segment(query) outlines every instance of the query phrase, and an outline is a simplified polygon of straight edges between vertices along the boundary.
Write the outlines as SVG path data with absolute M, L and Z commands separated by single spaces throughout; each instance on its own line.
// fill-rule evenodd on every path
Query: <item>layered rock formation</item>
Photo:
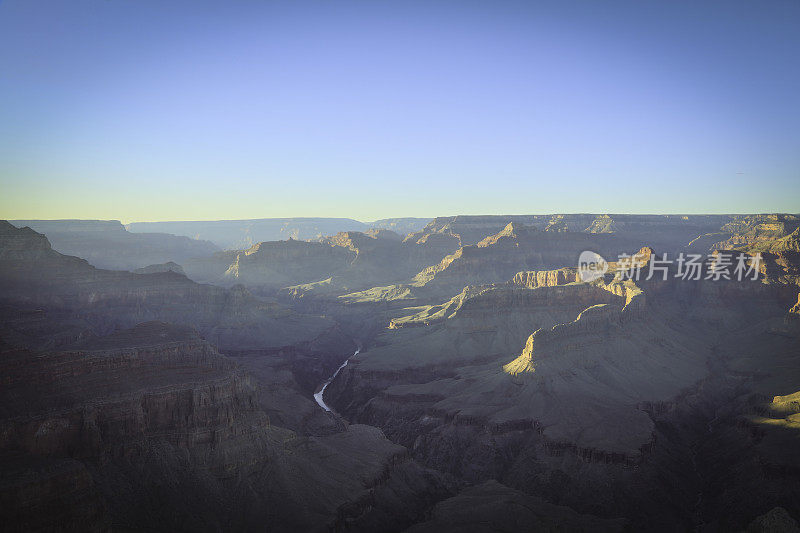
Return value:
M 697 237 L 704 234 L 723 231 L 721 227 L 737 218 L 732 215 L 639 215 L 617 214 L 553 214 L 555 215 L 474 216 L 437 217 L 419 232 L 409 235 L 409 239 L 416 239 L 428 234 L 436 233 L 458 236 L 462 246 L 479 243 L 482 239 L 500 232 L 509 222 L 533 227 L 540 230 L 594 233 L 615 233 L 626 239 L 637 241 L 634 248 L 647 244 L 661 250 L 669 251 L 681 248 Z
M 499 232 L 482 240 L 477 244 L 464 246 L 435 265 L 420 272 L 414 279 L 414 284 L 430 287 L 440 287 L 445 291 L 471 284 L 487 283 L 508 279 L 518 272 L 524 270 L 544 270 L 573 265 L 577 266 L 580 253 L 585 250 L 592 250 L 604 257 L 615 257 L 620 253 L 631 248 L 630 244 L 610 235 L 596 235 L 574 232 L 541 231 L 535 228 L 512 222 Z
M 723 235 L 727 234 L 727 238 L 721 239 L 712 245 L 712 249 L 718 249 L 723 250 L 741 248 L 779 239 L 792 233 L 800 227 L 800 216 L 789 214 L 764 214 L 760 215 L 748 215 L 734 216 L 732 221 L 722 227 L 720 231 Z
M 265 287 L 278 288 L 303 282 L 319 281 L 346 269 L 357 254 L 344 247 L 331 246 L 326 243 L 290 240 L 286 241 L 262 242 L 241 253 L 237 253 L 235 259 L 228 267 L 223 275 L 224 278 L 233 282 Z
M 286 288 L 285 294 L 295 299 L 311 292 L 315 294 L 344 293 L 365 287 L 407 279 L 429 264 L 437 262 L 445 255 L 454 250 L 455 241 L 451 238 L 424 239 L 420 242 L 402 241 L 397 233 L 385 229 L 368 232 L 341 232 L 316 242 L 291 240 L 260 243 L 244 251 L 221 252 L 208 259 L 193 261 L 184 265 L 189 276 L 200 281 L 219 283 L 244 283 L 249 287 L 268 292 Z
M 255 407 L 250 379 L 187 328 L 177 328 L 161 323 L 150 323 L 112 336 L 80 343 L 69 350 L 37 354 L 24 351 L 5 352 L 3 359 L 2 451 L 58 464 L 77 459 L 84 468 L 78 470 L 101 497 L 92 513 L 121 524 L 144 526 L 172 523 L 177 527 L 202 527 L 206 520 L 225 521 L 223 500 L 213 503 L 212 489 L 221 498 L 225 492 L 224 481 L 231 471 L 260 466 L 252 460 L 266 453 L 268 418 Z M 16 488 L 26 486 L 34 501 L 47 497 L 50 476 L 37 470 L 26 470 Z M 152 494 L 147 487 L 153 482 L 178 488 L 201 498 L 201 506 L 192 505 L 169 489 Z M 19 521 L 35 520 L 34 507 L 28 507 Z M 151 506 L 152 497 L 164 498 L 161 508 Z M 52 516 L 74 512 L 67 505 Z M 200 484 L 208 493 L 198 494 Z
M 404 283 L 391 286 L 374 287 L 370 289 L 341 296 L 343 303 L 390 302 L 396 300 L 415 300 L 425 304 L 457 294 L 467 285 L 480 285 L 509 279 L 520 271 L 543 271 L 576 265 L 582 251 L 591 250 L 611 258 L 630 248 L 630 243 L 614 235 L 596 235 L 577 232 L 548 230 L 544 231 L 516 222 L 510 222 L 500 231 L 483 239 L 477 244 L 463 246 L 437 263 L 425 268 Z M 432 233 L 419 238 L 422 239 L 442 238 L 442 234 Z M 575 275 L 565 273 L 561 275 L 569 275 L 575 280 Z
M 672 436 L 662 434 L 661 425 L 674 423 L 676 409 L 689 396 L 697 397 L 698 383 L 711 382 L 725 391 L 725 377 L 712 371 L 724 352 L 747 345 L 741 339 L 769 331 L 774 321 L 781 321 L 796 292 L 756 282 L 701 280 L 693 283 L 675 278 L 635 282 L 605 277 L 590 283 L 575 282 L 575 270 L 566 269 L 547 272 L 518 272 L 507 284 L 468 288 L 445 304 L 409 309 L 415 313 L 393 319 L 371 347 L 357 355 L 329 387 L 329 402 L 351 419 L 381 426 L 390 438 L 409 447 L 419 461 L 476 483 L 495 478 L 514 488 L 567 505 L 580 512 L 597 513 L 604 517 L 627 516 L 642 528 L 656 517 L 689 526 L 707 513 L 728 526 L 752 519 L 759 505 L 746 505 L 728 518 L 703 508 L 694 515 L 677 512 L 687 495 L 663 485 L 645 494 L 636 488 L 653 484 L 664 464 L 675 460 Z M 796 335 L 783 340 L 761 339 L 774 354 L 797 342 Z M 635 254 L 645 266 L 655 255 L 648 249 Z M 751 373 L 761 366 L 752 359 L 737 359 Z M 791 389 L 797 377 L 782 374 L 782 382 Z M 744 494 L 736 494 L 740 504 L 746 501 Z M 710 489 L 701 483 L 700 496 Z M 784 363 L 775 362 L 769 368 L 781 368 Z
M 446 483 L 405 459 L 405 449 L 386 440 L 378 429 L 362 426 L 339 427 L 319 436 L 298 433 L 272 425 L 260 404 L 253 379 L 231 360 L 222 356 L 190 328 L 148 323 L 105 337 L 84 341 L 54 352 L 4 351 L 2 361 L 3 388 L 0 392 L 0 467 L 4 473 L 0 494 L 5 530 L 63 529 L 105 531 L 110 529 L 203 530 L 267 528 L 274 531 L 322 530 L 344 520 L 367 520 L 360 504 L 379 485 L 385 494 L 372 499 L 376 506 L 395 512 L 401 525 L 409 516 L 404 484 L 412 480 L 420 490 L 442 491 L 442 497 L 452 494 Z M 384 500 L 401 502 L 390 507 Z

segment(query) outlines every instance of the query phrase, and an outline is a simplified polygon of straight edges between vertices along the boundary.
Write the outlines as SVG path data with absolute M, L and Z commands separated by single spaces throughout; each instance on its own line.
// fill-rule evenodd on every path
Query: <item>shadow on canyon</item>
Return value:
M 118 224 L 98 221 L 0 221 L 0 517 L 6 530 L 155 531 L 795 531 L 800 508 L 800 216 L 787 214 L 676 216 L 568 215 L 464 217 L 382 221 L 370 228 L 345 219 L 253 221 L 141 227 L 174 233 L 134 233 Z M 643 273 L 684 253 L 708 256 L 697 279 L 684 279 L 673 261 L 662 275 L 632 277 L 618 272 L 622 253 Z M 591 250 L 612 262 L 606 274 L 587 280 L 576 266 L 583 250 Z M 715 276 L 716 264 L 745 265 L 757 279 Z M 253 227 L 275 241 L 241 242 Z M 327 412 L 314 397 L 327 382 L 321 401 L 333 410 Z

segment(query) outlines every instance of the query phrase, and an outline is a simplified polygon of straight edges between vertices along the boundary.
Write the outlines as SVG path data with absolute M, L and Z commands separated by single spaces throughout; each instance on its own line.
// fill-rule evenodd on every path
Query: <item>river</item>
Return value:
M 318 392 L 314 394 L 314 398 L 320 407 L 321 407 L 326 411 L 330 412 L 333 410 L 324 402 L 323 395 L 325 390 L 330 383 L 335 379 L 338 374 L 349 362 L 349 358 L 343 362 L 329 379 L 324 382 L 321 388 Z M 358 348 L 351 357 L 353 357 L 361 351 Z

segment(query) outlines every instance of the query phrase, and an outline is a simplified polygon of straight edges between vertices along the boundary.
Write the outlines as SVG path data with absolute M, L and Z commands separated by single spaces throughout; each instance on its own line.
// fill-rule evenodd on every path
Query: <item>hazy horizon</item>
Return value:
M 223 2 L 82 1 L 66 3 L 4 0 L 0 10 L 0 219 L 113 219 L 128 222 L 298 217 L 345 217 L 360 220 L 464 214 L 553 213 L 751 213 L 800 211 L 797 183 L 800 178 L 800 4 L 791 2 L 668 3 L 496 3 L 240 2 L 235 7 Z
M 292 220 L 333 219 L 350 220 L 366 224 L 383 220 L 400 219 L 431 219 L 464 216 L 537 216 L 560 215 L 604 215 L 675 216 L 703 216 L 734 215 L 738 216 L 784 214 L 791 215 L 800 215 L 800 212 L 765 211 L 761 212 L 702 212 L 698 213 L 678 212 L 615 212 L 607 211 L 587 212 L 541 212 L 519 213 L 469 213 L 441 214 L 430 216 L 412 216 L 382 217 L 370 219 L 363 219 L 345 216 L 328 217 L 322 216 L 270 216 L 239 218 L 180 219 L 138 220 L 124 220 L 117 218 L 100 219 L 96 218 L 34 218 L 30 217 L 8 218 L 0 218 L 11 222 L 30 221 L 86 221 L 119 222 L 123 225 L 169 222 L 174 223 L 215 222 L 231 222 L 257 220 L 283 219 Z

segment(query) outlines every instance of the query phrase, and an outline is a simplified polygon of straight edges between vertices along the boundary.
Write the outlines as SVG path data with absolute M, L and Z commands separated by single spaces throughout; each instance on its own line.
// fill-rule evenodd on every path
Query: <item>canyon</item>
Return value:
M 6 530 L 155 531 L 742 531 L 796 530 L 800 512 L 800 216 L 794 214 L 706 215 L 555 214 L 464 216 L 381 220 L 369 225 L 348 219 L 275 219 L 128 225 L 95 221 L 0 221 L 0 516 Z M 683 279 L 673 262 L 662 276 L 627 277 L 617 269 L 626 255 L 641 272 L 688 252 L 745 262 L 758 275 L 740 279 L 715 276 L 713 263 L 703 262 L 698 279 Z M 610 261 L 608 272 L 585 282 L 578 267 L 578 256 L 587 249 Z

